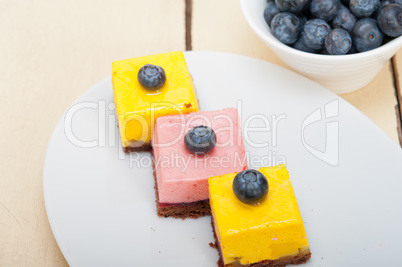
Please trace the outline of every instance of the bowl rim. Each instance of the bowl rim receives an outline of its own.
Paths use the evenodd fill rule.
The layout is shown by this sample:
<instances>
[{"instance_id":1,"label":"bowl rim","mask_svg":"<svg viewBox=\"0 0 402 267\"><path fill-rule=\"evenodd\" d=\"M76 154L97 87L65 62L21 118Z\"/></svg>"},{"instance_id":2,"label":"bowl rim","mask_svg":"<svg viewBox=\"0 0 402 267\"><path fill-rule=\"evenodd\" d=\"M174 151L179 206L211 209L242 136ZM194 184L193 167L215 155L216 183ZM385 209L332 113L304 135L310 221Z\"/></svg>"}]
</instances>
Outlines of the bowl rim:
<instances>
[{"instance_id":1,"label":"bowl rim","mask_svg":"<svg viewBox=\"0 0 402 267\"><path fill-rule=\"evenodd\" d=\"M312 59L323 60L335 62L349 60L356 60L369 57L376 56L380 56L387 53L388 51L393 49L402 47L402 35L384 44L379 47L369 51L352 54L340 55L326 55L310 53L298 50L294 48L282 43L278 40L269 32L264 32L254 21L252 14L248 10L247 5L252 1L266 1L264 0L240 0L241 9L246 20L249 25L258 36L265 41L269 43L276 48L297 57L308 57ZM261 16L263 16L263 9L261 12ZM271 28L267 25L268 29Z\"/></svg>"}]
</instances>

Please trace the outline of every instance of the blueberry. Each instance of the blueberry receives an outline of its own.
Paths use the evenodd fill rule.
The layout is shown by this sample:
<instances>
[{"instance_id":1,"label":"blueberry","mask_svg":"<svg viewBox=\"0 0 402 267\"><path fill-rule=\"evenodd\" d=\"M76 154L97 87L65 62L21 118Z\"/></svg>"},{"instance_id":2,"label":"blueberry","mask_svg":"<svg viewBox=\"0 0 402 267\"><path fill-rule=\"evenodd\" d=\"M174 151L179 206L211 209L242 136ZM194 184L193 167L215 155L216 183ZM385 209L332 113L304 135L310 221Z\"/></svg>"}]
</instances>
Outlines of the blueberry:
<instances>
[{"instance_id":1,"label":"blueberry","mask_svg":"<svg viewBox=\"0 0 402 267\"><path fill-rule=\"evenodd\" d=\"M241 172L236 175L233 181L233 191L237 198L242 202L246 204L256 204L260 202L265 198L267 194L269 189L268 182L265 176L260 172L256 170L250 170L246 170Z\"/></svg>"},{"instance_id":2,"label":"blueberry","mask_svg":"<svg viewBox=\"0 0 402 267\"><path fill-rule=\"evenodd\" d=\"M353 29L352 34L352 41L355 46L357 51L362 52L368 51L378 47L382 44L384 37L383 33L380 30L377 25L377 20L370 18L364 18L357 21Z\"/></svg>"},{"instance_id":3,"label":"blueberry","mask_svg":"<svg viewBox=\"0 0 402 267\"><path fill-rule=\"evenodd\" d=\"M324 48L318 51L318 54L326 55L330 55L328 51L327 51L325 47Z\"/></svg>"},{"instance_id":4,"label":"blueberry","mask_svg":"<svg viewBox=\"0 0 402 267\"><path fill-rule=\"evenodd\" d=\"M139 83L147 89L150 90L156 90L160 88L164 85L166 81L166 77L164 69L162 67L149 64L145 64L139 71L138 74L138 79Z\"/></svg>"},{"instance_id":5,"label":"blueberry","mask_svg":"<svg viewBox=\"0 0 402 267\"><path fill-rule=\"evenodd\" d=\"M373 18L378 19L378 16L383 7L385 7L387 5L391 4L395 4L402 5L402 0L383 0L385 1L380 1L380 7L376 9L376 10L372 15Z\"/></svg>"},{"instance_id":6,"label":"blueberry","mask_svg":"<svg viewBox=\"0 0 402 267\"><path fill-rule=\"evenodd\" d=\"M353 44L353 42L351 48L348 53L349 54L353 54L358 53L358 52Z\"/></svg>"},{"instance_id":7,"label":"blueberry","mask_svg":"<svg viewBox=\"0 0 402 267\"><path fill-rule=\"evenodd\" d=\"M283 43L288 44L292 44L297 41L301 30L300 27L300 20L295 14L288 12L281 12L274 16L271 23L271 32L277 39Z\"/></svg>"},{"instance_id":8,"label":"blueberry","mask_svg":"<svg viewBox=\"0 0 402 267\"><path fill-rule=\"evenodd\" d=\"M307 22L304 27L304 31L303 40L306 46L307 46L312 49L319 50L324 48L324 42L326 35L330 32L331 28L328 23L321 19L314 19L307 21Z\"/></svg>"},{"instance_id":9,"label":"blueberry","mask_svg":"<svg viewBox=\"0 0 402 267\"><path fill-rule=\"evenodd\" d=\"M363 18L370 17L380 6L380 1L378 0L350 0L350 2L349 6L350 10L355 16L359 18Z\"/></svg>"},{"instance_id":10,"label":"blueberry","mask_svg":"<svg viewBox=\"0 0 402 267\"><path fill-rule=\"evenodd\" d=\"M308 21L307 17L305 15L302 14L298 16L300 21L300 31L302 32L304 28L305 23Z\"/></svg>"},{"instance_id":11,"label":"blueberry","mask_svg":"<svg viewBox=\"0 0 402 267\"><path fill-rule=\"evenodd\" d=\"M330 21L334 18L341 5L339 0L312 0L310 6L310 11L313 16L317 18L322 19L329 22Z\"/></svg>"},{"instance_id":12,"label":"blueberry","mask_svg":"<svg viewBox=\"0 0 402 267\"><path fill-rule=\"evenodd\" d=\"M185 146L189 152L200 155L209 153L215 147L216 143L216 135L214 131L209 127L200 125L202 126L197 126L189 130L185 136L184 141Z\"/></svg>"},{"instance_id":13,"label":"blueberry","mask_svg":"<svg viewBox=\"0 0 402 267\"><path fill-rule=\"evenodd\" d=\"M311 53L317 53L317 50L311 48L305 45L304 40L304 31L303 33L302 31L301 36L298 41L297 41L293 44L293 48L294 48L301 51Z\"/></svg>"},{"instance_id":14,"label":"blueberry","mask_svg":"<svg viewBox=\"0 0 402 267\"><path fill-rule=\"evenodd\" d=\"M305 8L301 11L306 15L310 14L310 8L311 0L308 0L308 1L304 7Z\"/></svg>"},{"instance_id":15,"label":"blueberry","mask_svg":"<svg viewBox=\"0 0 402 267\"><path fill-rule=\"evenodd\" d=\"M355 16L349 11L349 9L344 6L341 6L341 7L335 16L332 22L332 27L335 28L341 28L348 31L349 32L351 32L357 20Z\"/></svg>"},{"instance_id":16,"label":"blueberry","mask_svg":"<svg viewBox=\"0 0 402 267\"><path fill-rule=\"evenodd\" d=\"M301 12L307 4L308 4L309 0L275 0L275 2L278 7L281 11L286 11L290 12L297 13Z\"/></svg>"},{"instance_id":17,"label":"blueberry","mask_svg":"<svg viewBox=\"0 0 402 267\"><path fill-rule=\"evenodd\" d=\"M267 6L264 11L264 18L266 22L269 26L271 26L271 22L273 18L276 14L280 13L280 11L275 2L276 1L269 1L267 4Z\"/></svg>"},{"instance_id":18,"label":"blueberry","mask_svg":"<svg viewBox=\"0 0 402 267\"><path fill-rule=\"evenodd\" d=\"M402 6L397 4L390 4L383 7L378 16L378 25L382 32L387 35L391 37L397 37L401 35L402 33Z\"/></svg>"},{"instance_id":19,"label":"blueberry","mask_svg":"<svg viewBox=\"0 0 402 267\"><path fill-rule=\"evenodd\" d=\"M329 32L325 39L325 47L327 52L331 55L344 55L348 53L351 48L352 44L351 36L350 36L349 32L345 30L340 28L336 28Z\"/></svg>"},{"instance_id":20,"label":"blueberry","mask_svg":"<svg viewBox=\"0 0 402 267\"><path fill-rule=\"evenodd\" d=\"M383 0L385 1L381 1L381 6L383 7L389 4L397 4L402 5L402 0Z\"/></svg>"}]
</instances>

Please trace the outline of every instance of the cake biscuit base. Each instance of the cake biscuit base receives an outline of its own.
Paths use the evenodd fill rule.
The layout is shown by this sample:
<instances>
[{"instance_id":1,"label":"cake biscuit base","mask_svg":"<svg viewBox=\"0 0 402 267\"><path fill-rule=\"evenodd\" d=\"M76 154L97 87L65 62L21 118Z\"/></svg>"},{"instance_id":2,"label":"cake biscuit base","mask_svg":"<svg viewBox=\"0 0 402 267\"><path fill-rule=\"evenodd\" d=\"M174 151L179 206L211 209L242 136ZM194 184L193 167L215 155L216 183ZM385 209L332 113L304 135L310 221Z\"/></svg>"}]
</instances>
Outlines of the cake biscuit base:
<instances>
[{"instance_id":1,"label":"cake biscuit base","mask_svg":"<svg viewBox=\"0 0 402 267\"><path fill-rule=\"evenodd\" d=\"M123 151L126 153L142 151L150 151L152 148L150 141L149 143L142 143L141 145L135 146L131 146L123 147Z\"/></svg>"},{"instance_id":2,"label":"cake biscuit base","mask_svg":"<svg viewBox=\"0 0 402 267\"><path fill-rule=\"evenodd\" d=\"M208 200L199 201L190 203L172 204L166 204L162 203L162 206L157 200L157 213L159 217L168 217L179 218L183 219L190 218L195 219L203 216L210 215L210 206Z\"/></svg>"},{"instance_id":3,"label":"cake biscuit base","mask_svg":"<svg viewBox=\"0 0 402 267\"><path fill-rule=\"evenodd\" d=\"M239 262L230 263L225 265L223 259L221 247L216 234L214 221L211 215L211 224L215 240L215 244L211 246L217 249L219 253L219 259L217 263L219 267L257 267L270 266L281 267L285 266L289 264L302 264L307 262L311 258L311 253L309 249L303 250L305 251L300 251L298 255L292 256L288 256L284 257L274 260L265 260L255 263L244 265Z\"/></svg>"}]
</instances>

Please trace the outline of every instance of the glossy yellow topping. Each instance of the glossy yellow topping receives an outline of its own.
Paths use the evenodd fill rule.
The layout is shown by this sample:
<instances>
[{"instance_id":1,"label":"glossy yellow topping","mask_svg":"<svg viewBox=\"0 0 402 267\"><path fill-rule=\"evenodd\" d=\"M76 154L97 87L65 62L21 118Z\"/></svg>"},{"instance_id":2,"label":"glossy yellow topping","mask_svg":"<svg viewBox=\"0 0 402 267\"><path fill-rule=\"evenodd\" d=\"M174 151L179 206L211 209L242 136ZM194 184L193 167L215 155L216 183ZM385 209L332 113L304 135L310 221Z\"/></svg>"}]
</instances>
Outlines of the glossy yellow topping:
<instances>
[{"instance_id":1,"label":"glossy yellow topping","mask_svg":"<svg viewBox=\"0 0 402 267\"><path fill-rule=\"evenodd\" d=\"M132 146L138 146L151 141L155 119L160 116L180 114L184 114L199 110L198 101L192 79L187 68L183 53L180 51L116 61L112 63L112 78L114 97L123 147ZM146 64L151 64L159 66L165 70L166 78L165 84L159 89L155 91L151 91L144 88L139 82L137 77L139 69Z\"/></svg>"},{"instance_id":2,"label":"glossy yellow topping","mask_svg":"<svg viewBox=\"0 0 402 267\"><path fill-rule=\"evenodd\" d=\"M260 204L254 205L248 205L241 202L234 194L232 188L232 183L234 178L237 173L228 174L209 178L210 202L215 229L222 251L224 263L227 264L237 262L244 264L249 264L259 262L263 260L274 260L283 257L296 255L301 251L308 250L308 242L304 226L297 203L290 179L285 165L279 165L275 167L268 167L260 168L259 171L264 174L268 181L269 185L269 191L267 197Z\"/></svg>"}]
</instances>

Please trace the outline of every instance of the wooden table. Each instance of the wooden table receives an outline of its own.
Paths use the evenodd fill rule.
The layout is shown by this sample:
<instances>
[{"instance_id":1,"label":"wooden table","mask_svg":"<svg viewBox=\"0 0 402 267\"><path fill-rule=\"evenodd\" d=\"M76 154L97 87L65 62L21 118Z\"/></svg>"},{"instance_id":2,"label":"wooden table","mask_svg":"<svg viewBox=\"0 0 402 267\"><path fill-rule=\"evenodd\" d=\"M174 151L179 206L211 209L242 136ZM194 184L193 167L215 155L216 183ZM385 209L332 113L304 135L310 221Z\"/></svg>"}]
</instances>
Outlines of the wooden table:
<instances>
[{"instance_id":1,"label":"wooden table","mask_svg":"<svg viewBox=\"0 0 402 267\"><path fill-rule=\"evenodd\" d=\"M1 98L0 111L3 117L0 121L0 266L63 266L67 265L56 243L48 223L43 199L42 182L42 168L47 144L54 126L68 106L91 86L110 74L112 61L132 57L177 50L211 50L240 54L260 58L282 66L287 67L251 30L242 15L238 1L228 0L126 0L106 1L84 0L60 1L47 0L29 1L0 1L0 89ZM380 74L367 86L358 91L341 96L369 117L397 143L401 142L401 95L402 49L391 61L386 64Z\"/></svg>"}]
</instances>

